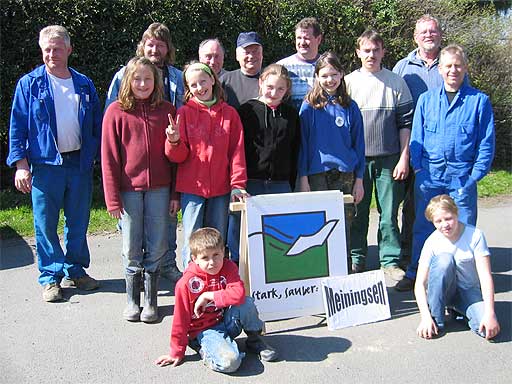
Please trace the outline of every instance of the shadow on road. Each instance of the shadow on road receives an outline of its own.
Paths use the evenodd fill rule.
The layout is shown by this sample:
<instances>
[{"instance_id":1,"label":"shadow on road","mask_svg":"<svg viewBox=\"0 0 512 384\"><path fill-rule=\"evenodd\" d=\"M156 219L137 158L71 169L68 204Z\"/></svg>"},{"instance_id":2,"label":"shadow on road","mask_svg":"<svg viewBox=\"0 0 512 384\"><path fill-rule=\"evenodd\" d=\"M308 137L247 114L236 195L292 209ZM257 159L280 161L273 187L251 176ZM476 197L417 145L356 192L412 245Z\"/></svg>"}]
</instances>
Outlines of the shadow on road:
<instances>
[{"instance_id":1,"label":"shadow on road","mask_svg":"<svg viewBox=\"0 0 512 384\"><path fill-rule=\"evenodd\" d=\"M32 246L28 244L24 238L20 236L10 227L1 228L4 233L9 232L8 236L6 235L7 240L1 239L0 262L0 270L6 270L30 265L34 263L34 254Z\"/></svg>"}]
</instances>

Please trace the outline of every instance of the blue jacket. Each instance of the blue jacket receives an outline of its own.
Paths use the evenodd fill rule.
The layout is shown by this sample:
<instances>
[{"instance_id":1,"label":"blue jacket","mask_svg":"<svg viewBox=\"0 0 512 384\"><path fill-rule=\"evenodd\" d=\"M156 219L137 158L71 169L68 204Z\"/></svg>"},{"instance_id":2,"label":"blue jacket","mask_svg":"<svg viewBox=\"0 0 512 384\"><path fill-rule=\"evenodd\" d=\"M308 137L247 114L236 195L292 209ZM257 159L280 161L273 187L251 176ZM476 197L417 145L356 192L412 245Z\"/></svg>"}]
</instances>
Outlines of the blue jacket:
<instances>
[{"instance_id":1,"label":"blue jacket","mask_svg":"<svg viewBox=\"0 0 512 384\"><path fill-rule=\"evenodd\" d=\"M169 100L177 109L183 105L184 97L183 72L174 67L168 64L169 80L170 81L169 88ZM121 83L126 67L123 67L115 74L108 91L104 110L106 110L109 105L117 99Z\"/></svg>"},{"instance_id":2,"label":"blue jacket","mask_svg":"<svg viewBox=\"0 0 512 384\"><path fill-rule=\"evenodd\" d=\"M495 135L493 110L488 96L478 90L467 85L463 85L449 106L447 96L443 86L422 94L419 98L414 117L410 145L411 164L415 170L424 169L428 171L432 180L450 184L456 187L465 187L482 179L489 171L494 157L495 149Z\"/></svg>"},{"instance_id":3,"label":"blue jacket","mask_svg":"<svg viewBox=\"0 0 512 384\"><path fill-rule=\"evenodd\" d=\"M30 164L62 165L62 159L57 146L58 141L55 108L52 90L45 66L42 65L24 76L18 81L16 88L12 106L9 135L9 154L7 160L8 166L14 166L17 161L26 158ZM81 134L80 166L82 171L91 169L94 160L99 154L99 147L101 139L101 131L102 113L95 87L89 78L69 67L71 73L75 90L79 95L79 103L78 116Z\"/></svg>"},{"instance_id":4,"label":"blue jacket","mask_svg":"<svg viewBox=\"0 0 512 384\"><path fill-rule=\"evenodd\" d=\"M438 70L438 59L435 60L429 68L417 54L418 50L416 48L404 58L397 62L393 69L393 72L401 76L406 82L413 98L414 105L416 105L420 95L428 90L436 88L443 84L443 80Z\"/></svg>"},{"instance_id":5,"label":"blue jacket","mask_svg":"<svg viewBox=\"0 0 512 384\"><path fill-rule=\"evenodd\" d=\"M356 103L352 100L349 107L345 108L337 104L328 103L324 108L316 109L304 100L300 109L301 135L301 144L299 152L298 171L299 177L328 171L332 169L336 169L342 172L354 172L356 178L363 178L365 163L365 147L363 123L361 113Z\"/></svg>"}]
</instances>

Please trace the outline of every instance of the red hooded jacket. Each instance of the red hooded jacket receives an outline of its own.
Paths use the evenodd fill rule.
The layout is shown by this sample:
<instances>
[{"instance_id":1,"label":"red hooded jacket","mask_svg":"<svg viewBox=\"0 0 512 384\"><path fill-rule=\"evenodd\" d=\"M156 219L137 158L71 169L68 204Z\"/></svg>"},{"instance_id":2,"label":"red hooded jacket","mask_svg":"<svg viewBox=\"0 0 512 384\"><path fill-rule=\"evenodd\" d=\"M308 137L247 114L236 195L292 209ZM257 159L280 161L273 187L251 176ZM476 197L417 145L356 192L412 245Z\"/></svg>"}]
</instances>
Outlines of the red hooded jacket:
<instances>
[{"instance_id":1,"label":"red hooded jacket","mask_svg":"<svg viewBox=\"0 0 512 384\"><path fill-rule=\"evenodd\" d=\"M243 132L243 128L238 114L235 109L223 101L216 103L210 108L191 99L178 110L180 138L179 145L171 145L166 139L165 152L170 161L178 163L176 191L197 195L208 198L224 195L228 193L233 189L245 189L247 180Z\"/></svg>"}]
</instances>

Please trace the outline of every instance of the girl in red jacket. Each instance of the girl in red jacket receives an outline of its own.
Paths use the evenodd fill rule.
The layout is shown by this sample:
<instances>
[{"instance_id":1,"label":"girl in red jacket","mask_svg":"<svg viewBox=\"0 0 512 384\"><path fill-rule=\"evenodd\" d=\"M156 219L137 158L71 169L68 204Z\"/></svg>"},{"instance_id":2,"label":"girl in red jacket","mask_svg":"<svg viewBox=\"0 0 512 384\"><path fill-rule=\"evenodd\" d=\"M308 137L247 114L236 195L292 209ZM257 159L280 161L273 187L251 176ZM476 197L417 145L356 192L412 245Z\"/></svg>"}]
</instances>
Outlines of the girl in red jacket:
<instances>
[{"instance_id":1,"label":"girl in red jacket","mask_svg":"<svg viewBox=\"0 0 512 384\"><path fill-rule=\"evenodd\" d=\"M158 318L157 305L157 282L160 259L168 249L168 225L169 215L178 209L179 201L170 201L171 165L165 155L166 128L168 116L175 116L175 107L163 99L163 84L158 70L148 59L136 57L129 61L122 82L117 102L112 103L105 112L103 123L101 155L104 192L108 212L114 218L121 219L123 244L122 250L126 281L127 299L128 303L122 316L129 321L155 322ZM140 313L140 287L142 270L144 273L144 283L145 301L142 313Z\"/></svg>"},{"instance_id":2,"label":"girl in red jacket","mask_svg":"<svg viewBox=\"0 0 512 384\"><path fill-rule=\"evenodd\" d=\"M205 64L194 62L184 67L185 99L186 104L179 109L176 121L169 115L169 125L166 131L167 139L165 146L166 154L171 161L178 163L176 190L181 193L182 220L184 231L184 243L182 257L185 269L190 260L189 239L192 232L201 227L215 227L225 239L230 196L232 200L242 200L246 193L245 188L247 179L242 125L236 110L223 101L224 95L216 74Z\"/></svg>"}]
</instances>

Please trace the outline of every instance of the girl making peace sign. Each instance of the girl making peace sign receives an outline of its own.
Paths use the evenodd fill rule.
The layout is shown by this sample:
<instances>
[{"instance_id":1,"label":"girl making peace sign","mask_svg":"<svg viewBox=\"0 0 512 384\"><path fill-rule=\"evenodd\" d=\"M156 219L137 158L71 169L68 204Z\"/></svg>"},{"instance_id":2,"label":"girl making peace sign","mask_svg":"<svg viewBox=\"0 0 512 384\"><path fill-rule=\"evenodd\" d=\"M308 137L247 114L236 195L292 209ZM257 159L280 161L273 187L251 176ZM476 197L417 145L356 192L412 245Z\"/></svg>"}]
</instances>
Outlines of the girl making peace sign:
<instances>
[{"instance_id":1,"label":"girl making peace sign","mask_svg":"<svg viewBox=\"0 0 512 384\"><path fill-rule=\"evenodd\" d=\"M224 102L222 89L215 73L205 64L196 62L186 66L184 70L185 96L186 104L179 109L176 121L169 117L169 125L166 131L167 139L165 146L166 154L171 161L178 163L176 191L181 193L182 220L184 231L184 242L182 257L185 269L190 259L188 240L193 231L202 227L215 227L226 239L226 233L230 195L232 200L241 200L246 194L245 190L247 179L242 125L236 110Z\"/></svg>"}]
</instances>

